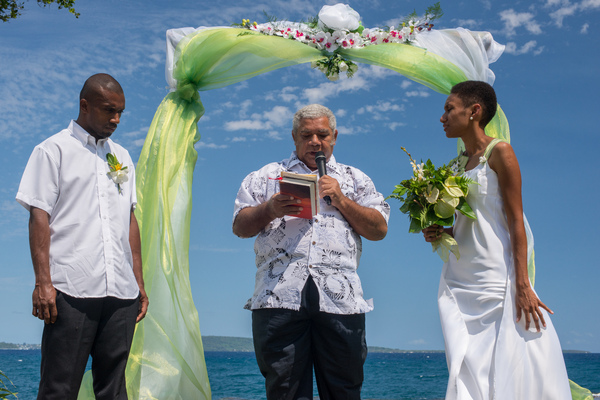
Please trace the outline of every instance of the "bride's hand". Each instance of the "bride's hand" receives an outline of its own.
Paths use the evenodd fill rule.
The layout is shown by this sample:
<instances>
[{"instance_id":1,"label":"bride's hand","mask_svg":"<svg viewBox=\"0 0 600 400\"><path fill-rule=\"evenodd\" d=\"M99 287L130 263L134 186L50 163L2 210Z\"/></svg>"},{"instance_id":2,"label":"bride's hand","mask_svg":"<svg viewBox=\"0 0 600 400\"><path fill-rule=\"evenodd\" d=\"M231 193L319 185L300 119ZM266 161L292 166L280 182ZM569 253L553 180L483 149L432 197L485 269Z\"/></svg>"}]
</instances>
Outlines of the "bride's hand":
<instances>
[{"instance_id":1,"label":"bride's hand","mask_svg":"<svg viewBox=\"0 0 600 400\"><path fill-rule=\"evenodd\" d=\"M425 228L422 232L424 236L425 241L428 242L432 242L440 238L441 238L442 234L444 231L443 227L439 225L434 224L429 227Z\"/></svg>"},{"instance_id":2,"label":"bride's hand","mask_svg":"<svg viewBox=\"0 0 600 400\"><path fill-rule=\"evenodd\" d=\"M551 314L554 312L548 308L536 295L529 285L527 288L521 289L517 289L515 304L517 311L517 318L516 322L520 321L524 313L525 317L525 327L528 331L531 324L532 318L537 331L540 332L540 322L543 327L547 327L540 307L544 309Z\"/></svg>"}]
</instances>

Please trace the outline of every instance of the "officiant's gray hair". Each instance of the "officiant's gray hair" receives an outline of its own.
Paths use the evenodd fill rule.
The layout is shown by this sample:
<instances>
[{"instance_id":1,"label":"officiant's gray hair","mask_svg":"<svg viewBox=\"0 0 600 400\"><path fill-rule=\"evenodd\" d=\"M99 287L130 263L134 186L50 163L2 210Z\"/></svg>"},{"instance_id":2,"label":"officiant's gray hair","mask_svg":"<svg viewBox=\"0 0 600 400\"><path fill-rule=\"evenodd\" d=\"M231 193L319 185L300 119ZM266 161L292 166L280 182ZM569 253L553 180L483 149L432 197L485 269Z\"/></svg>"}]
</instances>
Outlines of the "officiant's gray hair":
<instances>
[{"instance_id":1,"label":"officiant's gray hair","mask_svg":"<svg viewBox=\"0 0 600 400\"><path fill-rule=\"evenodd\" d=\"M336 119L332 111L328 108L322 105L318 104L312 104L304 107L297 111L294 116L293 121L293 125L292 132L296 133L300 123L301 119L315 119L323 117L327 117L329 122L329 126L332 132L335 132L336 128Z\"/></svg>"}]
</instances>

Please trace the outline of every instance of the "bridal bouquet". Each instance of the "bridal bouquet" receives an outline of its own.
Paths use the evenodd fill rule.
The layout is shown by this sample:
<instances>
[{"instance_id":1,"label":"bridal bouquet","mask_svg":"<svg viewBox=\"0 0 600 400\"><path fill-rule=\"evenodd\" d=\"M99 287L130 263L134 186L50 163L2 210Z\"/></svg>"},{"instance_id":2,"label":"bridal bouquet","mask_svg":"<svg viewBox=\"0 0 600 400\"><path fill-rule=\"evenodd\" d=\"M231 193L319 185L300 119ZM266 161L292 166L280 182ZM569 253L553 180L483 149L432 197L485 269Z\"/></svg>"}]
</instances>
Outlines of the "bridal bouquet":
<instances>
[{"instance_id":1,"label":"bridal bouquet","mask_svg":"<svg viewBox=\"0 0 600 400\"><path fill-rule=\"evenodd\" d=\"M469 185L475 181L460 175L461 164L465 162L460 157L454 160L448 166L444 165L438 168L429 160L425 163L417 164L408 151L402 146L402 150L408 154L413 170L413 177L402 181L388 198L394 198L403 202L399 210L403 213L409 215L410 221L409 232L418 233L431 225L452 226L454 222L454 215L457 210L471 219L476 219L474 212L466 201ZM433 251L437 251L443 261L447 261L450 251L459 259L458 245L452 236L444 232L441 238L432 243Z\"/></svg>"}]
</instances>

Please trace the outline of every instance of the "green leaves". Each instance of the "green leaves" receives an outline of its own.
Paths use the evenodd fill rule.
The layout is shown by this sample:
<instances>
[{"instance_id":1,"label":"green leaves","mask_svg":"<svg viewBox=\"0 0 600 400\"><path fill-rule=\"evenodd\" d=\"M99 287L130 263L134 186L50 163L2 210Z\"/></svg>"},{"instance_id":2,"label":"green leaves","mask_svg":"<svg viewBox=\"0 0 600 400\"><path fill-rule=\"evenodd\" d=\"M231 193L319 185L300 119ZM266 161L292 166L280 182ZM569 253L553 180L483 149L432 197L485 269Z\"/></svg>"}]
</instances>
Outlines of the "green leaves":
<instances>
[{"instance_id":1,"label":"green leaves","mask_svg":"<svg viewBox=\"0 0 600 400\"><path fill-rule=\"evenodd\" d=\"M0 0L0 20L6 22L19 16L24 8L24 3L20 1L16 0ZM45 7L51 4L57 3L58 9L66 9L77 18L80 16L80 13L76 12L74 8L75 0L37 0L38 5Z\"/></svg>"},{"instance_id":2,"label":"green leaves","mask_svg":"<svg viewBox=\"0 0 600 400\"><path fill-rule=\"evenodd\" d=\"M115 167L119 164L117 159L113 154L109 153L107 153L106 156L107 161L110 167Z\"/></svg>"},{"instance_id":3,"label":"green leaves","mask_svg":"<svg viewBox=\"0 0 600 400\"><path fill-rule=\"evenodd\" d=\"M6 399L10 397L8 396L13 396L18 399L17 394L17 393L9 390L6 385L5 380L9 382L10 382L10 384L14 386L8 377L1 371L0 372L0 399Z\"/></svg>"}]
</instances>

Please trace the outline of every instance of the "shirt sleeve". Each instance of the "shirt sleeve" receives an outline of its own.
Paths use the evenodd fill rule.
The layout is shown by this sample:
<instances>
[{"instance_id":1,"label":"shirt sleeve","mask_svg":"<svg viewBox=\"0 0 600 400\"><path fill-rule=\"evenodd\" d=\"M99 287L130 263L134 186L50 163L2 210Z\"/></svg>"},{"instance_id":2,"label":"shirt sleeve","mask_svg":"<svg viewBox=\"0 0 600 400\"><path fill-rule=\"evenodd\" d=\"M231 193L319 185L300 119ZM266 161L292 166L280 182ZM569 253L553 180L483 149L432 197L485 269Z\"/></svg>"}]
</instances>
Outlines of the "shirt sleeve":
<instances>
[{"instance_id":1,"label":"shirt sleeve","mask_svg":"<svg viewBox=\"0 0 600 400\"><path fill-rule=\"evenodd\" d=\"M57 201L59 194L59 164L51 156L47 151L40 146L37 146L32 153L23 174L16 198L19 203L29 211L34 207L39 208L51 215Z\"/></svg>"},{"instance_id":2,"label":"shirt sleeve","mask_svg":"<svg viewBox=\"0 0 600 400\"><path fill-rule=\"evenodd\" d=\"M276 178L280 176L280 171L284 169L280 163L270 163L259 170L251 173L243 180L239 190L235 201L233 218L232 223L242 209L249 207L255 207L267 201L274 194L280 189Z\"/></svg>"},{"instance_id":3,"label":"shirt sleeve","mask_svg":"<svg viewBox=\"0 0 600 400\"><path fill-rule=\"evenodd\" d=\"M235 201L234 207L234 211L232 223L234 222L237 216L241 210L248 207L252 207L257 206L264 201L264 196L256 192L256 182L258 171L254 171L245 177L238 191Z\"/></svg>"},{"instance_id":4,"label":"shirt sleeve","mask_svg":"<svg viewBox=\"0 0 600 400\"><path fill-rule=\"evenodd\" d=\"M377 191L373 182L368 176L360 171L356 170L355 174L356 196L356 203L362 206L375 209L381 213L387 223L388 223L390 214L390 207L381 193Z\"/></svg>"}]
</instances>

